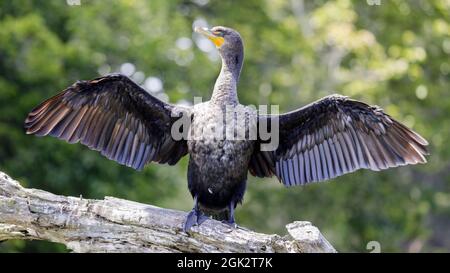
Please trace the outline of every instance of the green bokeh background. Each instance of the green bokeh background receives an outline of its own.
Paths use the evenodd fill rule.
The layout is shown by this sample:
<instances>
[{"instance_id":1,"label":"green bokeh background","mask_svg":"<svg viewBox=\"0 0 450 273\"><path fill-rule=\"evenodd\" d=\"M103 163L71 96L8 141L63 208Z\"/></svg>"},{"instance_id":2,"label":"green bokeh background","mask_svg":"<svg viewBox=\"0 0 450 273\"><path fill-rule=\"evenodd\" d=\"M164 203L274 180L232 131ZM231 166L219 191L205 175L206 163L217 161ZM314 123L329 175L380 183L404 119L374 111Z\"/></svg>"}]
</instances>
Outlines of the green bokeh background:
<instances>
[{"instance_id":1,"label":"green bokeh background","mask_svg":"<svg viewBox=\"0 0 450 273\"><path fill-rule=\"evenodd\" d=\"M193 24L225 25L238 29L244 40L246 57L239 87L239 97L242 104L277 104L284 113L331 93L338 93L381 106L391 115L411 127L429 140L431 153L428 164L398 168L381 172L361 171L328 182L287 189L273 179L258 179L250 177L244 203L237 211L237 220L239 224L261 232L285 234L285 225L295 220L308 220L317 225L338 251L367 252L366 246L369 241L379 241L383 252L448 252L450 248L450 146L446 142L450 134L450 19L450 1L398 0L337 1L265 0L228 1L210 0L134 0L106 1L80 0L80 5L68 5L77 1L0 0L0 169L20 181L24 186L38 188L60 194L102 199L106 195L187 211L193 206L186 182L187 158L174 167L151 164L141 173L119 165L79 144L71 145L50 137L38 138L24 135L23 121L28 111L46 98L53 95L79 79L90 79L109 72L133 72L131 77L148 88L160 79L163 89L154 94L173 103L191 101L195 95L208 99L221 65L214 50L192 32ZM9 241L0 243L0 252L42 252L67 251L63 245L40 242Z\"/></svg>"}]
</instances>

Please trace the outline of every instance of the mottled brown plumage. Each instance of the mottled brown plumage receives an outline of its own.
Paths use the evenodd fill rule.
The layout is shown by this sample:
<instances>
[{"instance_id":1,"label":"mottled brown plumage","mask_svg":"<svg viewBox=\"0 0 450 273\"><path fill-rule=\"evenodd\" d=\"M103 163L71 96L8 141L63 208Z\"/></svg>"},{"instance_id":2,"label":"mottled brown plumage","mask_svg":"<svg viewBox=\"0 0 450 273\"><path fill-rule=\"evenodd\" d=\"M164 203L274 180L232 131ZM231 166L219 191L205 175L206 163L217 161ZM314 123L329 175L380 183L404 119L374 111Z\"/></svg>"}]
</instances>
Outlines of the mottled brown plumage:
<instances>
[{"instance_id":1,"label":"mottled brown plumage","mask_svg":"<svg viewBox=\"0 0 450 273\"><path fill-rule=\"evenodd\" d=\"M189 152L188 187L195 201L194 209L188 214L184 227L187 232L193 224L199 224L207 218L204 214L213 215L234 225L234 208L243 200L248 170L253 176L268 177L275 175L286 186L298 185L327 180L363 168L377 171L407 164L425 163L427 141L376 107L338 95L332 95L294 111L279 115L259 115L254 109L240 105L237 96L237 88L244 57L241 36L234 30L223 27L216 27L210 30L198 29L200 33L205 34L217 47L222 58L222 69L215 84L211 100L188 108L165 103L154 97L123 75L111 75L88 81L79 81L57 95L45 101L30 112L25 122L26 133L39 136L50 135L74 143L79 142L121 164L140 170L149 162L175 164ZM252 139L248 133L254 128L266 124L270 125L273 120L279 123L279 146L273 151L262 151L261 147L264 142L261 138ZM241 119L246 120L246 138L237 140L215 137L214 131L232 131L241 127L231 122L224 122L222 112L230 105L235 113L234 121ZM192 121L186 135L195 135L200 138L174 140L170 129L183 115Z\"/></svg>"}]
</instances>

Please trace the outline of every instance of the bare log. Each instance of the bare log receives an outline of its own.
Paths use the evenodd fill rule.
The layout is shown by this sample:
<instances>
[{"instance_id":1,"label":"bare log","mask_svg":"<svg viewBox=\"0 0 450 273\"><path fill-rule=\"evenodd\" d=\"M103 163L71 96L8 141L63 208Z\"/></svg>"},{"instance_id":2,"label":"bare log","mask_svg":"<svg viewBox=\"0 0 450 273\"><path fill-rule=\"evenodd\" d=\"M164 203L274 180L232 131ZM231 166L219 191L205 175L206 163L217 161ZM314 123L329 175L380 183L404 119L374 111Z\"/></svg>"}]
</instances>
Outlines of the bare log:
<instances>
[{"instance_id":1,"label":"bare log","mask_svg":"<svg viewBox=\"0 0 450 273\"><path fill-rule=\"evenodd\" d=\"M323 237L319 230L308 222L294 222L286 226L289 234L285 236L262 234L243 228L232 229L226 225L214 220L208 220L199 227L194 226L189 234L182 232L182 224L187 213L105 196L104 200L96 200L56 195L42 190L24 188L17 182L4 173L0 172L0 241L13 239L36 240L44 240L63 244L69 249L75 252L234 252L336 252L329 242Z\"/></svg>"}]
</instances>

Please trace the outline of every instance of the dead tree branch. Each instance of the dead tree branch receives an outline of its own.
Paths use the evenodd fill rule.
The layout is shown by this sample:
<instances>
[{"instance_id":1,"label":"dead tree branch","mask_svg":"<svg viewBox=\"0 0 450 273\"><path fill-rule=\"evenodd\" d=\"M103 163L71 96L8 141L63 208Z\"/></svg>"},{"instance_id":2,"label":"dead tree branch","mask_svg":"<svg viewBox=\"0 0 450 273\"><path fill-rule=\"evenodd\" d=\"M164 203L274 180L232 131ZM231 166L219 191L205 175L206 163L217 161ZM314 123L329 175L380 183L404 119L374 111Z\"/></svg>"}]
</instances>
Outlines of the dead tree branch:
<instances>
[{"instance_id":1,"label":"dead tree branch","mask_svg":"<svg viewBox=\"0 0 450 273\"><path fill-rule=\"evenodd\" d=\"M199 227L193 227L191 232L187 234L182 231L182 223L187 213L110 197L100 200L86 199L56 195L42 190L24 188L17 182L0 171L0 241L13 239L36 240L44 240L63 244L73 251L78 252L335 252L335 250L316 228L308 222L294 222L286 226L289 235L285 236L263 234L248 230L244 228L231 229L226 225L214 220L208 220Z\"/></svg>"}]
</instances>

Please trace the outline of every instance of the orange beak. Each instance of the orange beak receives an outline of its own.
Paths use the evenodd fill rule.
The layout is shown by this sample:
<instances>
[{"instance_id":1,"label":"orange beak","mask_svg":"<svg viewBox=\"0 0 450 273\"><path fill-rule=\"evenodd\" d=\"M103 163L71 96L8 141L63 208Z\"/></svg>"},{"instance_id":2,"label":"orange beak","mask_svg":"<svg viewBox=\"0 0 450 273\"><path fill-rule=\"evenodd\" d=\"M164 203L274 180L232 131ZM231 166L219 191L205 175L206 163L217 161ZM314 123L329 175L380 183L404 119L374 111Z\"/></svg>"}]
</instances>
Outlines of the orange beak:
<instances>
[{"instance_id":1,"label":"orange beak","mask_svg":"<svg viewBox=\"0 0 450 273\"><path fill-rule=\"evenodd\" d=\"M223 45L224 41L224 38L219 36L214 35L214 33L210 30L206 28L197 27L193 30L196 32L201 34L205 36L214 43L217 48L219 48Z\"/></svg>"}]
</instances>

